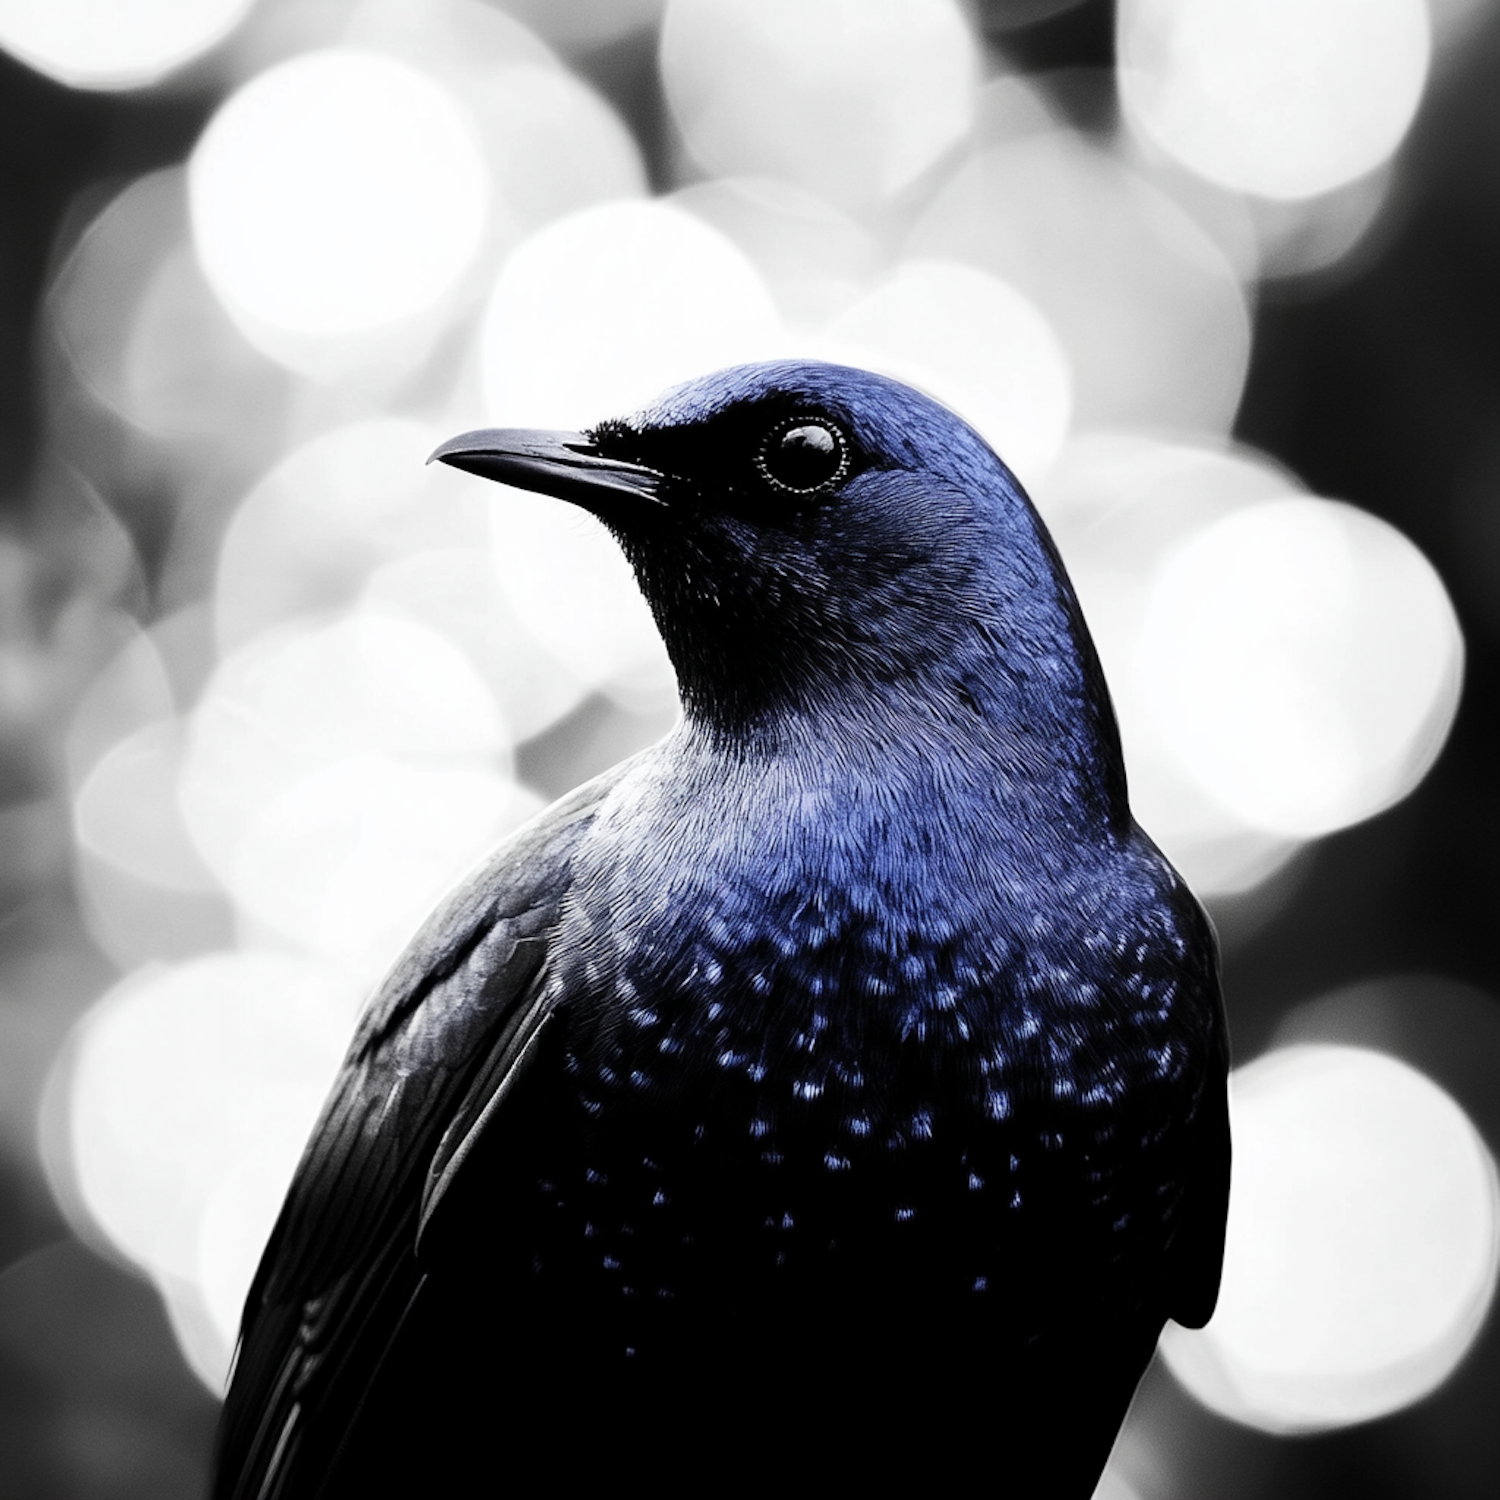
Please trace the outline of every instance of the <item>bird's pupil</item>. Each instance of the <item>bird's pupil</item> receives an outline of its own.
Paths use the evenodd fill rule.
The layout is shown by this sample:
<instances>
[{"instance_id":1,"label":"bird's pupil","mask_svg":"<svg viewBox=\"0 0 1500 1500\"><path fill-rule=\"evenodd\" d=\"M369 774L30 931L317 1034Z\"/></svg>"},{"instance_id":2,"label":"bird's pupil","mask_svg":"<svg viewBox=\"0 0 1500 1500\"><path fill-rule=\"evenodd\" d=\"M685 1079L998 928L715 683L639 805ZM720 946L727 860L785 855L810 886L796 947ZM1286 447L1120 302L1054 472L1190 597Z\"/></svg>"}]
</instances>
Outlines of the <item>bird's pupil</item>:
<instances>
[{"instance_id":1,"label":"bird's pupil","mask_svg":"<svg viewBox=\"0 0 1500 1500\"><path fill-rule=\"evenodd\" d=\"M818 489L836 476L844 464L844 448L837 435L825 424L809 421L792 426L773 436L766 449L763 461L766 474L777 484L793 491L806 492Z\"/></svg>"}]
</instances>

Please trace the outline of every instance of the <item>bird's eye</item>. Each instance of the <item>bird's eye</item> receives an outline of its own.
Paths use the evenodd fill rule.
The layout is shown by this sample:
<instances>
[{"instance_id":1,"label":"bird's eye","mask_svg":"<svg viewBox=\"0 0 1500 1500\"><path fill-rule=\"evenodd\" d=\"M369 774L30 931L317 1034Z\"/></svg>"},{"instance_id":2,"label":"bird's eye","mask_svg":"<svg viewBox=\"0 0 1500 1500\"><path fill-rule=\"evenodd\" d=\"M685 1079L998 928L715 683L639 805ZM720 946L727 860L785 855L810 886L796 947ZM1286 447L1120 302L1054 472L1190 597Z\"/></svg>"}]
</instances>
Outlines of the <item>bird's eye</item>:
<instances>
[{"instance_id":1,"label":"bird's eye","mask_svg":"<svg viewBox=\"0 0 1500 1500\"><path fill-rule=\"evenodd\" d=\"M840 430L822 418L796 416L781 421L768 433L757 455L757 466L763 478L777 490L802 495L810 495L832 487L843 478L849 467L848 445Z\"/></svg>"}]
</instances>

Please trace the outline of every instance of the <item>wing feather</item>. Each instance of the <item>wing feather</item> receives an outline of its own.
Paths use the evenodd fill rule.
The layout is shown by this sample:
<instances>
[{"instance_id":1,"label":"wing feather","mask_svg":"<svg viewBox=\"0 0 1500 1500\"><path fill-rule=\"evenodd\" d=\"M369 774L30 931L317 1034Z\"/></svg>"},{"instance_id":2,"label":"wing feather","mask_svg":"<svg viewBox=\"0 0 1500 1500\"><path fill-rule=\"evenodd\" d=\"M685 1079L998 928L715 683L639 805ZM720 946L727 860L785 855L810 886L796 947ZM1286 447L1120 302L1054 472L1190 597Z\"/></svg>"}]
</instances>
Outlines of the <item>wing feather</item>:
<instances>
[{"instance_id":1,"label":"wing feather","mask_svg":"<svg viewBox=\"0 0 1500 1500\"><path fill-rule=\"evenodd\" d=\"M479 1134L490 1128L511 1085L529 1061L548 1018L542 983L550 936L570 883L573 852L628 762L555 804L512 838L430 918L372 1000L310 1140L251 1287L219 1439L214 1495L225 1500L283 1500L316 1493L317 1478L332 1464L422 1283L414 1248L425 1202L429 1213L440 1201Z\"/></svg>"},{"instance_id":2,"label":"wing feather","mask_svg":"<svg viewBox=\"0 0 1500 1500\"><path fill-rule=\"evenodd\" d=\"M1193 1125L1194 1145L1182 1222L1170 1248L1168 1267L1171 1300L1168 1315L1187 1328L1201 1328L1211 1317L1217 1302L1223 1262L1230 1184L1231 1144L1227 1097L1227 1055L1222 1052L1204 1086Z\"/></svg>"}]
</instances>

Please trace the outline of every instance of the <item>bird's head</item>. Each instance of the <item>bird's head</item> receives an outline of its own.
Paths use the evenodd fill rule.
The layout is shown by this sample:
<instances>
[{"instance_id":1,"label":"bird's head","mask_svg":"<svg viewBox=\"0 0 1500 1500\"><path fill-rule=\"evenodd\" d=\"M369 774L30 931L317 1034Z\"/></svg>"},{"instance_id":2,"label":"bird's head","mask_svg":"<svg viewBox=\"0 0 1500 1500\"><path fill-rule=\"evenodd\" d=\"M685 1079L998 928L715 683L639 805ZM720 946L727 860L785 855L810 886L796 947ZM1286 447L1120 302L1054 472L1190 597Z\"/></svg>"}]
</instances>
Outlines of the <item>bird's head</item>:
<instances>
[{"instance_id":1,"label":"bird's head","mask_svg":"<svg viewBox=\"0 0 1500 1500\"><path fill-rule=\"evenodd\" d=\"M578 433L502 429L469 432L442 444L432 456L467 471L578 503L609 527L630 561L667 644L690 720L733 737L773 734L794 723L818 726L835 713L920 736L946 724L979 742L981 722L1016 756L1074 753L1090 764L1118 767L1118 744L1102 676L1056 551L1015 477L969 426L936 402L899 383L858 369L801 361L738 366L676 387L640 413Z\"/></svg>"}]
</instances>

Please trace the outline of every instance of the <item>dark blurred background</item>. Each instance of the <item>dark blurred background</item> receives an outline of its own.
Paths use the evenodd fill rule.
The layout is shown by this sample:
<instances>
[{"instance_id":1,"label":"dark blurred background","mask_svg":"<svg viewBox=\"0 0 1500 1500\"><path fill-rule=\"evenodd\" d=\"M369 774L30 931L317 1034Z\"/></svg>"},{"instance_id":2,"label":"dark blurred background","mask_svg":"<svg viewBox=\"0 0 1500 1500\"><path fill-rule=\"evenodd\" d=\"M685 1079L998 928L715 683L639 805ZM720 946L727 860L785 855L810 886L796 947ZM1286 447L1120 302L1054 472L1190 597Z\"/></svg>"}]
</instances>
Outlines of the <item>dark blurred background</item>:
<instances>
[{"instance_id":1,"label":"dark blurred background","mask_svg":"<svg viewBox=\"0 0 1500 1500\"><path fill-rule=\"evenodd\" d=\"M265 67L334 36L334 21L298 41L287 7L259 7L240 32L160 80L137 87L71 86L0 52L0 861L0 1495L158 1498L200 1492L217 1411L187 1313L109 1228L90 1227L88 1181L42 1159L79 1127L65 1047L76 1023L125 975L265 940L209 874L162 883L173 901L118 890L78 852L76 797L101 753L154 718L138 708L106 713L121 654L155 624L178 622L166 647L167 715L189 712L214 663L213 626L191 610L213 594L217 549L240 499L297 440L384 412L463 421L464 364L449 333L376 395L329 396L330 381L244 345L218 367L204 417L164 436L115 409L66 362L58 302L92 224L130 183L184 161L227 94ZM1500 807L1495 720L1500 622L1500 7L1476 3L1453 19L1457 40L1439 42L1414 121L1394 157L1371 221L1342 255L1284 258L1246 281L1254 335L1232 437L1289 469L1311 493L1346 500L1399 529L1438 570L1465 639L1462 698L1439 758L1411 793L1373 817L1305 839L1263 879L1207 896L1224 942L1224 977L1237 1062L1298 1039L1373 1047L1402 1058L1452 1096L1493 1152L1500 1146L1500 960L1494 940ZM1147 1378L1108 1485L1150 1497L1472 1497L1493 1494L1500 1471L1500 1336L1493 1315L1434 1391L1386 1416L1291 1435L1215 1414L1158 1363ZM1025 79L1065 130L1103 150L1122 130L1113 79L1118 18L1108 0L982 0L964 11L986 76ZM632 25L589 19L601 7L532 5L514 13L544 36L565 69L608 102L639 150L644 186L659 194L706 181L673 117L658 65L658 6L632 7ZM534 797L556 793L671 721L659 699L582 685L562 714L514 737L514 777ZM848 206L884 256L940 189L941 161L890 207ZM87 326L107 338L115 308L90 306Z\"/></svg>"}]
</instances>

